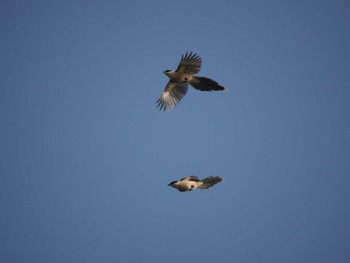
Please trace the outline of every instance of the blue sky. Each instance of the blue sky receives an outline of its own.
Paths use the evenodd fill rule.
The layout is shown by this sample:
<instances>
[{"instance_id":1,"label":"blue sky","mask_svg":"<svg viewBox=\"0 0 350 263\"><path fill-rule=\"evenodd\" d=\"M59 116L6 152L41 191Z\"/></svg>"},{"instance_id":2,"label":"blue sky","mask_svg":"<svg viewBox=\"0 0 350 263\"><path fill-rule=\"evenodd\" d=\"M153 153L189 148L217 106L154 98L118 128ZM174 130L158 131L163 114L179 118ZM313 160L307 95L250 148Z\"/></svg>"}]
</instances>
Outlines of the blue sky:
<instances>
[{"instance_id":1,"label":"blue sky","mask_svg":"<svg viewBox=\"0 0 350 263\"><path fill-rule=\"evenodd\" d=\"M350 250L350 161L350 103L350 5L344 1L156 1L1 1L0 6L0 125L0 232L0 262L291 262L350 262ZM211 78L229 88L229 92L200 92L192 88L173 112L160 112L154 107L168 80L162 71L176 68L182 54L187 51L197 52L203 58L202 69L198 75ZM208 190L181 193L167 186L169 182L190 175L202 177L213 175L224 177L225 181Z\"/></svg>"}]
</instances>

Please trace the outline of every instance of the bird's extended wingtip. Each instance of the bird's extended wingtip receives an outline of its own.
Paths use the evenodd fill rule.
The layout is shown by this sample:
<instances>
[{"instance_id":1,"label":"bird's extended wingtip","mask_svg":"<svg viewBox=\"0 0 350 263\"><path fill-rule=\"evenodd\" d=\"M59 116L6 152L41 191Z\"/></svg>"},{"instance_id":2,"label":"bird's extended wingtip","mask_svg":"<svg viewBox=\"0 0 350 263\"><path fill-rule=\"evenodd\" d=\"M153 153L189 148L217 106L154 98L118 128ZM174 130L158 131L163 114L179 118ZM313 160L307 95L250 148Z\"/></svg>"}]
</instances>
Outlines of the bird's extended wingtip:
<instances>
[{"instance_id":1,"label":"bird's extended wingtip","mask_svg":"<svg viewBox=\"0 0 350 263\"><path fill-rule=\"evenodd\" d=\"M230 90L227 88L225 86L223 92L228 92Z\"/></svg>"}]
</instances>

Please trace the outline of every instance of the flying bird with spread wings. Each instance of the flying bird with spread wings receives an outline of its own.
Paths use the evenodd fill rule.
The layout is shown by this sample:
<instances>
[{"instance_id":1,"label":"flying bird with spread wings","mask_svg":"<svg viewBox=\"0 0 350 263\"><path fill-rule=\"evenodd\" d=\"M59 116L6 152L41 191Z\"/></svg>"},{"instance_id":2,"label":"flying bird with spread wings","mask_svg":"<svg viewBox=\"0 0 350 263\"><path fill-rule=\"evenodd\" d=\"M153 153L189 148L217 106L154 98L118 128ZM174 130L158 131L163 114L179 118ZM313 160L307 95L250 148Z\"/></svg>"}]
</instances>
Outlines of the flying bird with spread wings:
<instances>
[{"instance_id":1,"label":"flying bird with spread wings","mask_svg":"<svg viewBox=\"0 0 350 263\"><path fill-rule=\"evenodd\" d=\"M176 70L165 70L163 73L169 77L169 81L166 86L161 96L157 101L157 106L161 110L167 110L169 111L175 108L175 107L186 94L188 89L188 83L194 88L201 91L228 91L228 89L220 85L215 81L211 79L203 77L195 76L200 70L202 61L200 57L196 54L192 52L186 52L186 54L182 56L179 64Z\"/></svg>"},{"instance_id":2,"label":"flying bird with spread wings","mask_svg":"<svg viewBox=\"0 0 350 263\"><path fill-rule=\"evenodd\" d=\"M218 183L223 181L223 179L217 176L210 176L206 178L201 180L196 176L190 176L182 178L180 180L169 183L168 186L170 186L177 189L182 192L191 191L198 188L199 189L207 189Z\"/></svg>"}]
</instances>

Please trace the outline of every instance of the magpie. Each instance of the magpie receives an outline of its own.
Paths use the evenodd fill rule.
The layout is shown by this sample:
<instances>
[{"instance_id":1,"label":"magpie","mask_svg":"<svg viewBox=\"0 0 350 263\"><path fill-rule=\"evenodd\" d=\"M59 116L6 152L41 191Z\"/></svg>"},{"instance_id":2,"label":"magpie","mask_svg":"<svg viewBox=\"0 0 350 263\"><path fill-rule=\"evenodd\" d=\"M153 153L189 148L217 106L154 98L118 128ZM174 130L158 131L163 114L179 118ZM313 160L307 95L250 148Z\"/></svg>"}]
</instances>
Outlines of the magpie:
<instances>
[{"instance_id":1,"label":"magpie","mask_svg":"<svg viewBox=\"0 0 350 263\"><path fill-rule=\"evenodd\" d=\"M159 107L159 110L173 110L184 96L186 95L189 83L193 88L202 91L228 91L228 89L218 84L219 83L209 78L194 76L199 72L201 68L202 59L195 53L191 52L190 53L186 52L186 53L182 55L180 62L176 70L166 70L162 72L169 77L169 81L166 86L161 96L157 101L157 107Z\"/></svg>"},{"instance_id":2,"label":"magpie","mask_svg":"<svg viewBox=\"0 0 350 263\"><path fill-rule=\"evenodd\" d=\"M217 176L210 176L206 178L201 180L196 176L190 176L182 178L181 179L177 181L173 181L167 185L177 189L182 192L191 191L198 188L199 189L207 189L218 183L223 181L223 179Z\"/></svg>"}]
</instances>

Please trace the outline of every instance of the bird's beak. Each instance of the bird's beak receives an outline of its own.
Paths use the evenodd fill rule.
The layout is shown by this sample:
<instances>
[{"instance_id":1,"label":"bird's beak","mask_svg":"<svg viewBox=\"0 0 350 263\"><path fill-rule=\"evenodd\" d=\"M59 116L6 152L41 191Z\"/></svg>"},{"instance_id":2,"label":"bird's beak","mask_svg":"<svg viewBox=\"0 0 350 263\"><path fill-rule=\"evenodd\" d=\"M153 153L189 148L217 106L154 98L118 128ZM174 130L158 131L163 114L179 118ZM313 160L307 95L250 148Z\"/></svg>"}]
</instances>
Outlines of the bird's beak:
<instances>
[{"instance_id":1,"label":"bird's beak","mask_svg":"<svg viewBox=\"0 0 350 263\"><path fill-rule=\"evenodd\" d=\"M168 186L172 186L173 184L177 182L178 181L173 181L169 183Z\"/></svg>"}]
</instances>

